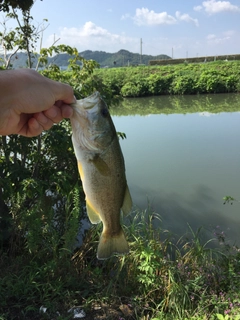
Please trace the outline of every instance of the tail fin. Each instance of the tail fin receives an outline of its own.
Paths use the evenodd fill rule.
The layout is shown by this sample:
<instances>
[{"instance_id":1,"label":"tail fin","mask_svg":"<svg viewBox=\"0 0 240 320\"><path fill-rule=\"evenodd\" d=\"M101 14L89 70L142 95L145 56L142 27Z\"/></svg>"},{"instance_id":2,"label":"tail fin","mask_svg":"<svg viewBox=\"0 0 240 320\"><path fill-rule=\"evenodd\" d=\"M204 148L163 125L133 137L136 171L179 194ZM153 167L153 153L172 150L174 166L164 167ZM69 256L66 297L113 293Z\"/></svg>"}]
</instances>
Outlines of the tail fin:
<instances>
[{"instance_id":1,"label":"tail fin","mask_svg":"<svg viewBox=\"0 0 240 320\"><path fill-rule=\"evenodd\" d=\"M115 253L120 255L127 254L129 251L128 243L127 242L123 231L122 228L120 232L118 235L112 236L102 233L99 243L97 253L97 258L100 260L108 259L109 258Z\"/></svg>"}]
</instances>

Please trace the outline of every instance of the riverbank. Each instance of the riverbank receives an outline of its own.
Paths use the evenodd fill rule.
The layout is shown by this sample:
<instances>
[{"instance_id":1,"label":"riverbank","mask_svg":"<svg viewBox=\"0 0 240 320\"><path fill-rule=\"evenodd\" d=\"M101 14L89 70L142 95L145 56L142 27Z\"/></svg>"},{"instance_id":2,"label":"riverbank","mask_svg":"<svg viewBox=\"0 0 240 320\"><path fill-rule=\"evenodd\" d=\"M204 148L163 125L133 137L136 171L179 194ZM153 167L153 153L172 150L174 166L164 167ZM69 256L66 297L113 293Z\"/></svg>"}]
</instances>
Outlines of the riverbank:
<instances>
[{"instance_id":1,"label":"riverbank","mask_svg":"<svg viewBox=\"0 0 240 320\"><path fill-rule=\"evenodd\" d=\"M104 86L114 94L124 97L139 97L161 95L173 95L196 94L221 93L229 93L240 92L240 61L215 61L204 63L187 63L175 65L159 66L147 66L101 69L95 70L93 77L95 80L100 79Z\"/></svg>"},{"instance_id":2,"label":"riverbank","mask_svg":"<svg viewBox=\"0 0 240 320\"><path fill-rule=\"evenodd\" d=\"M239 293L240 289L239 275L240 271L239 258L239 250L236 246L229 247L225 233L217 227L212 232L212 238L208 242L215 243L216 249L210 249L207 243L201 240L204 230L200 228L195 231L189 227L189 232L178 239L162 226L156 229L154 225L156 221L161 221L161 217L149 208L142 212L135 211L128 219L128 226L125 231L130 247L130 254L122 257L114 257L105 261L97 261L96 252L101 226L92 227L87 233L82 246L71 256L70 252L59 250L56 255L51 255L51 250L46 242L40 251L35 253L28 252L22 248L22 252L2 253L0 261L1 274L0 281L0 320L22 319L26 320L35 319L73 319L74 311L87 320L94 319L157 320L190 319L195 320L240 319Z\"/></svg>"}]
</instances>

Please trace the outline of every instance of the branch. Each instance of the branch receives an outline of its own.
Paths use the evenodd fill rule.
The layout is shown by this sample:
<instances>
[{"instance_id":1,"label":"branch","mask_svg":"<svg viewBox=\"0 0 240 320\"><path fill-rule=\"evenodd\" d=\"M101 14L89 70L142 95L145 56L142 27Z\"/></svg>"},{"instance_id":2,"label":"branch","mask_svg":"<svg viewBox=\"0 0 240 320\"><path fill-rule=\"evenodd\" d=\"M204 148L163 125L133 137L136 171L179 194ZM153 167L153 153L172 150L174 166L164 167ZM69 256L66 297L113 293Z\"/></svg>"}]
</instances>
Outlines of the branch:
<instances>
[{"instance_id":1,"label":"branch","mask_svg":"<svg viewBox=\"0 0 240 320\"><path fill-rule=\"evenodd\" d=\"M39 167L41 155L42 138L42 135L38 135L40 136L37 136L37 151L38 157L36 161L35 162L32 173L32 178L36 179L38 176L39 171Z\"/></svg>"},{"instance_id":2,"label":"branch","mask_svg":"<svg viewBox=\"0 0 240 320\"><path fill-rule=\"evenodd\" d=\"M40 60L39 58L35 69L37 72L39 67L40 61ZM61 39L59 38L56 40L55 40L51 46L51 47L55 45L55 43L59 41ZM42 40L43 36L42 35L40 42L40 52L42 48Z\"/></svg>"},{"instance_id":3,"label":"branch","mask_svg":"<svg viewBox=\"0 0 240 320\"><path fill-rule=\"evenodd\" d=\"M16 53L17 53L17 51L21 48L18 47L13 53L12 52L6 62L6 68L7 70L11 61L12 56Z\"/></svg>"},{"instance_id":4,"label":"branch","mask_svg":"<svg viewBox=\"0 0 240 320\"><path fill-rule=\"evenodd\" d=\"M28 60L28 66L30 69L32 65L31 58L31 54L29 48L29 43L28 38L25 34L25 32L19 20L18 16L13 8L12 7L13 12L18 23L19 27L22 32L24 36L24 40L26 41L26 48L25 48L27 52ZM24 24L26 23L26 19L24 17L23 22L24 20ZM27 19L27 24L29 24L29 22ZM29 15L29 10L28 13ZM29 20L29 17L28 18Z\"/></svg>"}]
</instances>

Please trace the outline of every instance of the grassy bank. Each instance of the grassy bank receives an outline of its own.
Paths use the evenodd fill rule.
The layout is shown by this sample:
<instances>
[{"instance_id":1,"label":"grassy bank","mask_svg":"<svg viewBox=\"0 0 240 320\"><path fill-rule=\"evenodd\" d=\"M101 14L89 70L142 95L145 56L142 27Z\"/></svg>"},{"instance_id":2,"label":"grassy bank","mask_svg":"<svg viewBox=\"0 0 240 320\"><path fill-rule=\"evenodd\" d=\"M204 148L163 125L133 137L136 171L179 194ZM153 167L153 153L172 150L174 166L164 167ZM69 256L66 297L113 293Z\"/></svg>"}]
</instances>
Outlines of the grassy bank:
<instances>
[{"instance_id":1,"label":"grassy bank","mask_svg":"<svg viewBox=\"0 0 240 320\"><path fill-rule=\"evenodd\" d=\"M240 92L240 61L214 61L216 62L200 63L189 63L175 65L159 66L150 66L128 67L120 68L100 69L95 71L94 76L95 80L100 78L104 85L115 94L125 97L137 97L155 95L174 95L191 94L214 93Z\"/></svg>"},{"instance_id":2,"label":"grassy bank","mask_svg":"<svg viewBox=\"0 0 240 320\"><path fill-rule=\"evenodd\" d=\"M212 238L207 242L203 240L205 231L200 229L193 231L189 226L189 234L179 238L172 235L161 227L155 228L156 223L161 225L160 217L156 214L148 210L144 212L136 212L128 218L126 232L131 249L130 254L124 257L114 257L106 261L97 261L96 256L96 249L101 226L94 227L87 232L83 245L72 253L65 250L54 251L47 243L43 243L40 252L30 253L24 246L18 247L18 251L2 252L0 260L1 275L0 280L0 320L21 319L73 319L73 314L68 310L76 306L85 312L85 319L139 319L143 320L150 319L240 319L240 305L239 301L240 283L240 252L237 247L228 245L224 232L218 226L212 232ZM42 306L47 309L45 313L39 311Z\"/></svg>"}]
</instances>

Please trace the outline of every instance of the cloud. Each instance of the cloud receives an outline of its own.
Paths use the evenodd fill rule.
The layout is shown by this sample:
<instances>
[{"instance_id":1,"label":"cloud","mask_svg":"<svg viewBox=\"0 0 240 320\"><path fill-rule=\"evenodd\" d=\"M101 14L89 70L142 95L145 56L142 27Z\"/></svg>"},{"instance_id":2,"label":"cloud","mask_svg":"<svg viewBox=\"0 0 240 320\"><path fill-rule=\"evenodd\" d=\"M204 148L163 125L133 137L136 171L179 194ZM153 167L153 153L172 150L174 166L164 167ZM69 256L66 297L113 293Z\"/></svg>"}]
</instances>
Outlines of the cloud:
<instances>
[{"instance_id":1,"label":"cloud","mask_svg":"<svg viewBox=\"0 0 240 320\"><path fill-rule=\"evenodd\" d=\"M222 33L226 36L227 36L231 37L235 35L236 32L233 30L229 30Z\"/></svg>"},{"instance_id":2,"label":"cloud","mask_svg":"<svg viewBox=\"0 0 240 320\"><path fill-rule=\"evenodd\" d=\"M125 20L131 18L131 16L128 12L127 14L125 14L121 16L121 20Z\"/></svg>"},{"instance_id":3,"label":"cloud","mask_svg":"<svg viewBox=\"0 0 240 320\"><path fill-rule=\"evenodd\" d=\"M195 6L194 9L196 11L201 11L202 10L202 6L198 5L200 6Z\"/></svg>"},{"instance_id":4,"label":"cloud","mask_svg":"<svg viewBox=\"0 0 240 320\"><path fill-rule=\"evenodd\" d=\"M193 7L195 11L199 11L203 9L206 12L211 15L212 14L229 11L232 12L240 12L240 7L232 4L228 1L220 1L212 0L202 1L202 6Z\"/></svg>"},{"instance_id":5,"label":"cloud","mask_svg":"<svg viewBox=\"0 0 240 320\"><path fill-rule=\"evenodd\" d=\"M167 12L165 12L157 13L152 10L150 10L146 8L140 8L142 9L137 8L136 11L134 18L133 16L134 23L140 26L143 25L150 25L150 26L154 25L173 24L177 23L177 20L172 16L167 14Z\"/></svg>"},{"instance_id":6,"label":"cloud","mask_svg":"<svg viewBox=\"0 0 240 320\"><path fill-rule=\"evenodd\" d=\"M114 34L90 21L88 21L82 26L78 28L74 27L70 28L65 27L60 29L58 33L54 36L61 39L57 44L63 43L75 47L80 51L89 50L104 50L109 52L113 52L114 48L117 51L125 47L129 44L132 44L133 48L135 43L139 44L139 39L128 37L124 35ZM53 34L47 40L46 46L52 45L53 41Z\"/></svg>"},{"instance_id":7,"label":"cloud","mask_svg":"<svg viewBox=\"0 0 240 320\"><path fill-rule=\"evenodd\" d=\"M214 35L216 34L209 34L206 38L209 45L214 45L223 44L230 40L231 37L229 35L225 34L224 33L222 37L218 36Z\"/></svg>"},{"instance_id":8,"label":"cloud","mask_svg":"<svg viewBox=\"0 0 240 320\"><path fill-rule=\"evenodd\" d=\"M194 23L198 28L199 24L198 19L191 18L189 15L185 13L186 14L181 14L178 10L176 13L176 18L179 20L187 22Z\"/></svg>"},{"instance_id":9,"label":"cloud","mask_svg":"<svg viewBox=\"0 0 240 320\"><path fill-rule=\"evenodd\" d=\"M101 36L107 37L105 36L110 37L115 36L110 33L105 29L94 24L93 22L89 21L87 22L86 22L81 30L79 30L79 35L82 36L90 36L103 37ZM73 28L71 29L75 29L77 28Z\"/></svg>"},{"instance_id":10,"label":"cloud","mask_svg":"<svg viewBox=\"0 0 240 320\"><path fill-rule=\"evenodd\" d=\"M150 10L147 8L140 8L142 9L137 8L136 11L134 18L133 16L134 23L140 26L143 25L151 26L156 25L169 25L178 23L178 21L184 21L189 23L193 23L197 26L199 26L198 20L193 18L188 15L190 14L181 14L178 10L175 14L176 18L170 15L165 12L157 13L152 10ZM125 19L130 18L130 14L125 14L127 15L123 15L121 19Z\"/></svg>"},{"instance_id":11,"label":"cloud","mask_svg":"<svg viewBox=\"0 0 240 320\"><path fill-rule=\"evenodd\" d=\"M214 34L210 34L206 37L207 39L207 40L211 41L211 40L216 38L216 35Z\"/></svg>"}]
</instances>

